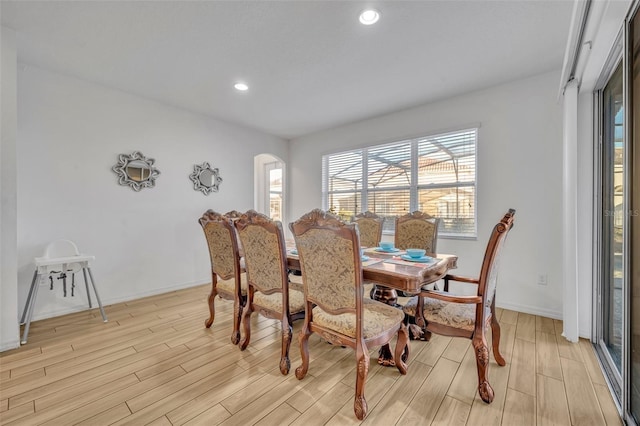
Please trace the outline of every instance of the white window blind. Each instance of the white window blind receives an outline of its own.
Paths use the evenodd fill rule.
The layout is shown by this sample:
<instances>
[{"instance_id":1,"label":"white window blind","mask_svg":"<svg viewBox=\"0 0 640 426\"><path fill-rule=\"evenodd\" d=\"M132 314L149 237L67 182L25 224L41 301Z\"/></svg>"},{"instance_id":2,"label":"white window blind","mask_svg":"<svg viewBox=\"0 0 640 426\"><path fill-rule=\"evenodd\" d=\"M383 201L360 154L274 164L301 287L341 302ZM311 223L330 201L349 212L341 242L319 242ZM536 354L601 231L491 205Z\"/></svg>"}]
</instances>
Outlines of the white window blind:
<instances>
[{"instance_id":1,"label":"white window blind","mask_svg":"<svg viewBox=\"0 0 640 426\"><path fill-rule=\"evenodd\" d=\"M351 220L355 214L368 210L386 218L384 230L392 233L396 217L418 209L441 218L440 236L476 237L476 160L477 128L433 135L345 152L331 154L323 156L323 208L337 214L345 220Z\"/></svg>"}]
</instances>

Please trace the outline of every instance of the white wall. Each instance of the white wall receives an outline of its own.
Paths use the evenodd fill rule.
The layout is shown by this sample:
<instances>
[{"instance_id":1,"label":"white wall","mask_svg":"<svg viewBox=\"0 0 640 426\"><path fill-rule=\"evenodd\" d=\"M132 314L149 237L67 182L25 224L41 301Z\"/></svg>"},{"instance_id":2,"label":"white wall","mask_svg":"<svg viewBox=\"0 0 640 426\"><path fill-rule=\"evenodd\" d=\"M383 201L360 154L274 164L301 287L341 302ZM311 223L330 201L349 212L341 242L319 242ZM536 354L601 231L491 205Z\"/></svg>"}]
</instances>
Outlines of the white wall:
<instances>
[{"instance_id":1,"label":"white wall","mask_svg":"<svg viewBox=\"0 0 640 426\"><path fill-rule=\"evenodd\" d=\"M0 351L19 346L18 324L17 311L17 255L16 242L17 238L16 225L17 206L16 195L16 138L17 116L17 95L16 56L15 33L11 30L1 27L1 70L0 95L1 99L0 108L1 123L0 130L0 239L0 308Z\"/></svg>"},{"instance_id":2,"label":"white wall","mask_svg":"<svg viewBox=\"0 0 640 426\"><path fill-rule=\"evenodd\" d=\"M294 219L315 207L321 207L321 158L323 154L379 143L387 142L479 124L477 184L478 241L439 239L437 251L459 255L459 267L456 273L477 276L490 232L508 208L516 208L516 222L503 257L497 302L499 306L561 319L562 307L561 221L562 109L557 100L560 72L556 71L503 85L303 137L291 141L289 154L291 195L290 218ZM548 274L548 285L542 286L537 284L537 274Z\"/></svg>"},{"instance_id":3,"label":"white wall","mask_svg":"<svg viewBox=\"0 0 640 426\"><path fill-rule=\"evenodd\" d=\"M33 258L41 255L48 242L61 238L73 239L82 251L96 256L93 271L103 302L107 304L211 281L207 245L197 220L208 207L223 213L232 209L243 211L253 207L254 156L260 153L271 153L287 161L288 145L284 140L268 135L34 67L18 64L18 228L19 308L24 305L33 271ZM137 193L128 187L118 185L117 176L111 169L121 153L130 154L136 150L154 159L161 173L154 188L144 189ZM38 319L87 308L83 284L77 287L78 296L63 298L59 281L52 292L41 286L34 315ZM208 196L195 191L189 177L194 165L205 161L219 169L223 181L218 192Z\"/></svg>"}]
</instances>

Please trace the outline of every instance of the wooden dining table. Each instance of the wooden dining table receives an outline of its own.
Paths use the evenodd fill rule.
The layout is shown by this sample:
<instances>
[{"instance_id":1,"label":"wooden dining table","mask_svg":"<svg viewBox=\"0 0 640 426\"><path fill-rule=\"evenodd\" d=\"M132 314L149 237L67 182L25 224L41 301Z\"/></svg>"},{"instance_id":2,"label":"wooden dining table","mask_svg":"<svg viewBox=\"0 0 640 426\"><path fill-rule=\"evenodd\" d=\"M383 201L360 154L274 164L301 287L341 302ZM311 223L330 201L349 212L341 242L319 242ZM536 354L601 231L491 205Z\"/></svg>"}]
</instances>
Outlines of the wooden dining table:
<instances>
[{"instance_id":1,"label":"wooden dining table","mask_svg":"<svg viewBox=\"0 0 640 426\"><path fill-rule=\"evenodd\" d=\"M457 267L457 256L449 254L426 254L433 259L425 263L405 260L401 258L405 251L389 252L383 252L376 248L363 248L363 280L376 283L371 298L396 307L401 307L397 303L397 290L412 294L418 294L423 286L434 283L445 276L449 270ZM294 247L288 244L287 253L288 269L300 271L300 262ZM393 365L393 357L389 345L381 347L379 362L384 365Z\"/></svg>"}]
</instances>

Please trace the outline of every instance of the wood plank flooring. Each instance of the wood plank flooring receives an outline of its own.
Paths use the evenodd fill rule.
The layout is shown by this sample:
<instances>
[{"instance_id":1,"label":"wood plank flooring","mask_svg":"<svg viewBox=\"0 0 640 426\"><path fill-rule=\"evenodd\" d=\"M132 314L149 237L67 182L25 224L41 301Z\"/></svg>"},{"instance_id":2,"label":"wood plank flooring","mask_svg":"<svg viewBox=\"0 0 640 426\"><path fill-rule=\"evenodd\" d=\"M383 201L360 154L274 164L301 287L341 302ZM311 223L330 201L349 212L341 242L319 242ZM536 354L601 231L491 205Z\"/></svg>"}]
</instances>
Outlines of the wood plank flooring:
<instances>
[{"instance_id":1,"label":"wood plank flooring","mask_svg":"<svg viewBox=\"0 0 640 426\"><path fill-rule=\"evenodd\" d=\"M103 323L96 309L32 323L28 345L0 354L0 424L5 425L252 425L412 425L622 425L591 346L588 341L572 344L560 336L562 326L560 321L506 310L498 310L502 331L501 349L508 365L500 368L491 357L490 377L496 400L488 406L478 398L475 361L469 340L433 335L431 342L412 342L408 376L401 376L396 369L377 366L377 348L371 349L371 364L365 390L369 409L368 417L361 423L354 417L355 356L351 349L332 346L313 335L310 340L311 363L308 375L300 382L293 374L301 359L295 338L291 350L291 373L283 377L279 371L280 332L278 322L253 315L251 346L242 352L230 343L232 302L216 299L216 319L211 329L206 329L208 286L201 286L106 307L109 323ZM300 329L301 321L294 323L294 335Z\"/></svg>"}]
</instances>

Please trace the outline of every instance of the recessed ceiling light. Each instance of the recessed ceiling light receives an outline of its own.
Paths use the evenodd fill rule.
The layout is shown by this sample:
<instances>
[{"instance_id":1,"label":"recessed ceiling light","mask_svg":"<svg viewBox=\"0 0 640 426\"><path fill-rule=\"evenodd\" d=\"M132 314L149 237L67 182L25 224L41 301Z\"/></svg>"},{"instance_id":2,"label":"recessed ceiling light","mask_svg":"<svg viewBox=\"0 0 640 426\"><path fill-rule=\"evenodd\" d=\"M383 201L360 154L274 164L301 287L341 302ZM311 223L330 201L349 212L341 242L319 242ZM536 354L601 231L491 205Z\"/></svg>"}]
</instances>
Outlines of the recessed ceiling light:
<instances>
[{"instance_id":1,"label":"recessed ceiling light","mask_svg":"<svg viewBox=\"0 0 640 426\"><path fill-rule=\"evenodd\" d=\"M364 25L370 25L374 24L379 20L380 16L379 12L377 10L373 9L366 9L361 13L359 17L359 21Z\"/></svg>"},{"instance_id":2,"label":"recessed ceiling light","mask_svg":"<svg viewBox=\"0 0 640 426\"><path fill-rule=\"evenodd\" d=\"M249 87L248 86L247 84L240 82L234 84L234 88L239 91L247 91Z\"/></svg>"}]
</instances>

